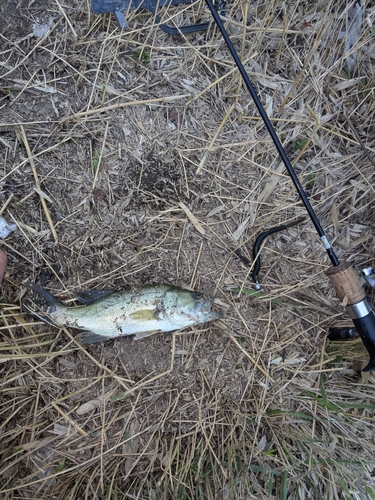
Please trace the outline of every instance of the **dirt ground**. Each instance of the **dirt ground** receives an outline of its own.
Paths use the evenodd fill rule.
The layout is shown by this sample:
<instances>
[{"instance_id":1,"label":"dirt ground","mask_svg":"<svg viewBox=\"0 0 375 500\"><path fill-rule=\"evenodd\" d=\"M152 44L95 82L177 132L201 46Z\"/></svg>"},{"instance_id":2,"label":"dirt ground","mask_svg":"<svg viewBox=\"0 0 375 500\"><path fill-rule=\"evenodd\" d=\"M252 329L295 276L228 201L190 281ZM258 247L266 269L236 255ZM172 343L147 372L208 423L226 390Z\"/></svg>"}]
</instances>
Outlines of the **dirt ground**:
<instances>
[{"instance_id":1,"label":"dirt ground","mask_svg":"<svg viewBox=\"0 0 375 500\"><path fill-rule=\"evenodd\" d=\"M0 245L8 254L8 268L2 288L0 359L0 486L3 498L114 499L375 499L373 376L359 372L368 356L359 340L337 345L325 339L331 325L352 326L324 273L331 264L309 219L267 239L261 253L261 294L254 294L251 269L233 254L237 249L252 262L252 246L259 232L307 215L217 30L171 37L158 28L151 13L141 10L129 12L129 29L120 30L113 15L94 15L87 0L3 0L0 7L0 215L18 227ZM350 53L356 64L348 75L342 33L354 3L326 1L252 2L226 4L226 27L339 259L351 261L357 270L374 264L375 66L375 10L373 2L364 3L362 25ZM81 347L74 339L76 332L43 324L22 313L19 306L29 280L38 282L61 300L72 300L81 289L115 289L152 283L169 283L203 292L224 316L217 322L135 341L131 336ZM180 26L210 19L203 2L161 10L163 21ZM371 289L366 289L370 301L375 299Z\"/></svg>"}]
</instances>

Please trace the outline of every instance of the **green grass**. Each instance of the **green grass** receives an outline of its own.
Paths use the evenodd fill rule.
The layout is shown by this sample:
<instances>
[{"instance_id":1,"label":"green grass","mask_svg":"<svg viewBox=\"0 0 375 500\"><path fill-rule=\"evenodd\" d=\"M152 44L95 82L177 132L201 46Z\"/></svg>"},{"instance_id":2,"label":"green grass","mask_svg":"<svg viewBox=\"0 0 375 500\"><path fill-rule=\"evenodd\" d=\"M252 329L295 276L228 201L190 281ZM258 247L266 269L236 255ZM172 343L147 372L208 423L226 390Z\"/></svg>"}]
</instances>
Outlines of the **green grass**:
<instances>
[{"instance_id":1,"label":"green grass","mask_svg":"<svg viewBox=\"0 0 375 500\"><path fill-rule=\"evenodd\" d=\"M144 49L136 52L132 55L132 59L135 61L140 61L147 64L150 63L151 58L150 54L151 53Z\"/></svg>"}]
</instances>

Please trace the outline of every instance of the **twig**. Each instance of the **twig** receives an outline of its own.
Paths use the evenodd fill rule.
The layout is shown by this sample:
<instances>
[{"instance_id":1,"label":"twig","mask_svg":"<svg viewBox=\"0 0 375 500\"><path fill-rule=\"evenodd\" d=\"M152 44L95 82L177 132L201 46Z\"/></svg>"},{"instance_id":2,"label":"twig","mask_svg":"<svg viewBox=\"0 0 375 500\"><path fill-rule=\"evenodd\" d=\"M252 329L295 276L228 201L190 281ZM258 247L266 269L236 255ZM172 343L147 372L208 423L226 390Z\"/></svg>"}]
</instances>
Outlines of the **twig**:
<instances>
[{"instance_id":1,"label":"twig","mask_svg":"<svg viewBox=\"0 0 375 500\"><path fill-rule=\"evenodd\" d=\"M60 3L59 0L56 0L56 2L59 8L71 30L73 34L74 38L77 38L77 34L72 25L72 24L69 19L64 9Z\"/></svg>"},{"instance_id":2,"label":"twig","mask_svg":"<svg viewBox=\"0 0 375 500\"><path fill-rule=\"evenodd\" d=\"M80 434L84 436L88 436L88 433L81 428L78 424L63 411L55 402L51 402L51 406L57 410L64 419L65 420L71 424Z\"/></svg>"},{"instance_id":3,"label":"twig","mask_svg":"<svg viewBox=\"0 0 375 500\"><path fill-rule=\"evenodd\" d=\"M27 138L25 131L23 126L21 124L20 128L23 142L27 152L28 157L32 170L36 186L39 191L42 191L35 165L33 157ZM40 200L53 236L56 242L58 241L58 237L51 217L44 197L39 194Z\"/></svg>"},{"instance_id":4,"label":"twig","mask_svg":"<svg viewBox=\"0 0 375 500\"><path fill-rule=\"evenodd\" d=\"M12 192L2 207L0 211L0 215L2 215L9 204L14 196L14 192L13 194Z\"/></svg>"},{"instance_id":5,"label":"twig","mask_svg":"<svg viewBox=\"0 0 375 500\"><path fill-rule=\"evenodd\" d=\"M108 131L109 122L107 121L103 140L101 149L100 154L96 168L94 173L94 179L93 181L91 190L93 191L95 187L97 180L98 175L101 162L103 155L105 145Z\"/></svg>"},{"instance_id":6,"label":"twig","mask_svg":"<svg viewBox=\"0 0 375 500\"><path fill-rule=\"evenodd\" d=\"M65 118L61 121L63 122L69 119L75 119L87 116L105 112L110 110L139 105L149 104L166 101L167 102L185 98L189 94L181 94L183 95L172 96L159 98L155 98L143 100L129 101L128 102L115 104L77 113L69 117Z\"/></svg>"},{"instance_id":7,"label":"twig","mask_svg":"<svg viewBox=\"0 0 375 500\"><path fill-rule=\"evenodd\" d=\"M213 147L220 133L228 119L234 108L236 104L232 104L232 105L224 117L216 131L216 132L209 146L205 152L204 153L201 161L196 171L196 175L200 174L201 171L207 159L209 153Z\"/></svg>"}]
</instances>

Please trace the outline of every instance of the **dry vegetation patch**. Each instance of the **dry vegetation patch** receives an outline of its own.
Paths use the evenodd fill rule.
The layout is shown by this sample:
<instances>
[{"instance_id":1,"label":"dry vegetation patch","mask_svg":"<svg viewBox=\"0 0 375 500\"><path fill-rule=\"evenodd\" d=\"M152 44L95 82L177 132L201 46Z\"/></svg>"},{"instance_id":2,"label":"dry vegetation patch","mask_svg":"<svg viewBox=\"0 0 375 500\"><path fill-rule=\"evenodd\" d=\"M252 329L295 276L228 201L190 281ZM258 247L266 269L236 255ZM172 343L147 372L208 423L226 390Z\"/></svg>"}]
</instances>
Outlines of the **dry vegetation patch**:
<instances>
[{"instance_id":1,"label":"dry vegetation patch","mask_svg":"<svg viewBox=\"0 0 375 500\"><path fill-rule=\"evenodd\" d=\"M251 247L259 231L306 215L218 31L171 37L160 30L146 11L130 12L128 30L120 31L113 16L93 16L88 1L72 0L25 1L4 0L0 6L0 197L3 216L18 227L1 245L8 254L8 269L2 288L0 354L0 486L2 498L128 499L374 499L374 410L373 375L362 377L358 367L367 356L357 341L328 346L325 337L330 324L350 324L324 274L330 263L309 220L267 240L262 252L263 296L251 296L250 270L233 255L237 248L251 260ZM361 266L374 265L375 12L373 3L366 2L359 36L347 55L342 37L353 2L332 1L231 2L226 5L227 29L339 257ZM84 347L75 342L74 332L39 323L22 313L18 304L28 279L36 280L61 299L71 299L81 289L103 289L162 282L195 288L214 298L215 308L223 312L223 320L180 333L157 335L137 342L127 337ZM210 18L202 1L162 10L162 19L170 24L190 24ZM349 75L344 60L355 53L355 68Z\"/></svg>"}]
</instances>

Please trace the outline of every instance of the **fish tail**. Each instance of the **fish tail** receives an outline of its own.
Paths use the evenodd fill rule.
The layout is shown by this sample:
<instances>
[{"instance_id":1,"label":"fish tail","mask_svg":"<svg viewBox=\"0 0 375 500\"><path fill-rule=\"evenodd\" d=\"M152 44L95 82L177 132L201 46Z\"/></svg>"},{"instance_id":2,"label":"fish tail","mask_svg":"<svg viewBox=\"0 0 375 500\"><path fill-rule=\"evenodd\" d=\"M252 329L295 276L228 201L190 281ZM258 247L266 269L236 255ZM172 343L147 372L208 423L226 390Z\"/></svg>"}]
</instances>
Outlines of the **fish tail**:
<instances>
[{"instance_id":1,"label":"fish tail","mask_svg":"<svg viewBox=\"0 0 375 500\"><path fill-rule=\"evenodd\" d=\"M31 301L23 298L22 302L22 306L23 310L35 318L53 326L58 326L53 322L50 317L44 314L39 310L34 309L33 305Z\"/></svg>"},{"instance_id":2,"label":"fish tail","mask_svg":"<svg viewBox=\"0 0 375 500\"><path fill-rule=\"evenodd\" d=\"M39 285L35 283L31 282L28 286L35 292L43 297L47 303L49 307L49 313L54 312L59 302L59 300L46 290Z\"/></svg>"}]
</instances>

